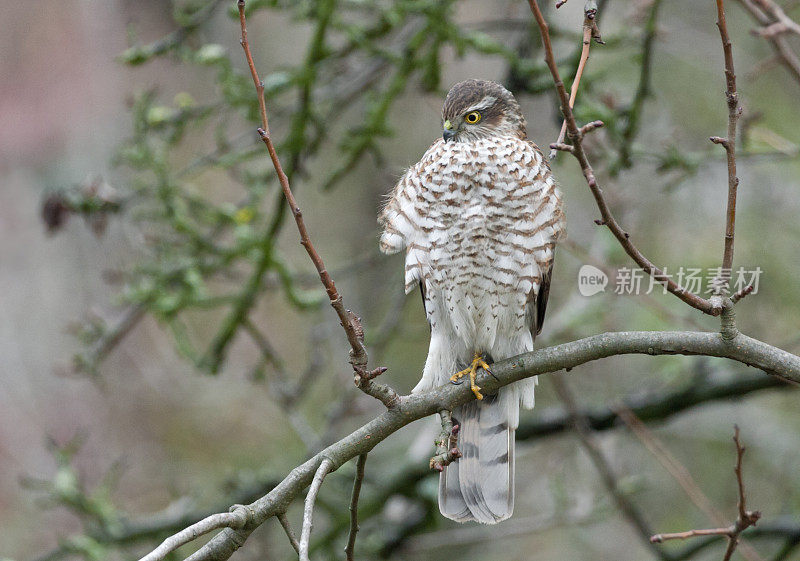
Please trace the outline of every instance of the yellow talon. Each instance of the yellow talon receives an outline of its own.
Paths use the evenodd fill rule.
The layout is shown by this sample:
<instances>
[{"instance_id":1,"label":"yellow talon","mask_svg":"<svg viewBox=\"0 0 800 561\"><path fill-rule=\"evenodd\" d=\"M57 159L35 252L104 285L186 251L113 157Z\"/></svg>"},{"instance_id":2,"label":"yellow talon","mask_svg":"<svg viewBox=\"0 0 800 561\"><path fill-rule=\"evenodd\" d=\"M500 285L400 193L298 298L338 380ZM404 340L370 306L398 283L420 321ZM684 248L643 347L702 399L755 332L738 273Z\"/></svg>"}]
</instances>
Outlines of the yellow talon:
<instances>
[{"instance_id":1,"label":"yellow talon","mask_svg":"<svg viewBox=\"0 0 800 561\"><path fill-rule=\"evenodd\" d=\"M476 384L477 368L482 368L491 374L490 366L483 360L482 355L476 352L470 367L456 373L449 378L451 382L455 383L464 376L469 375L470 387L475 396L478 400L482 400L483 396L480 392L480 387Z\"/></svg>"}]
</instances>

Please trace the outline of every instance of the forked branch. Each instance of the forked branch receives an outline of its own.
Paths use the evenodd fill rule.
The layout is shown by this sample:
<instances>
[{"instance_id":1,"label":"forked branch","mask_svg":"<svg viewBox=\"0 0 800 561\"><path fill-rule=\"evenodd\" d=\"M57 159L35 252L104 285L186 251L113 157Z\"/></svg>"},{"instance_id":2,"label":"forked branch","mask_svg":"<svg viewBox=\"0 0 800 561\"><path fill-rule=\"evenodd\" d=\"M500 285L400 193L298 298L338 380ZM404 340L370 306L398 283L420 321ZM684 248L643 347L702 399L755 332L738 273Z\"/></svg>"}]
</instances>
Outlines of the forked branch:
<instances>
[{"instance_id":1,"label":"forked branch","mask_svg":"<svg viewBox=\"0 0 800 561\"><path fill-rule=\"evenodd\" d=\"M617 223L605 199L582 145L583 133L577 124L569 102L569 97L560 76L556 63L549 33L549 27L538 5L537 0L527 0L540 30L546 63L551 73L561 104L561 109L566 121L568 136L572 143L570 152L578 161L583 174L600 212L601 218L597 223L608 227L611 232L629 256L648 274L665 286L667 290L689 305L709 315L718 316L722 311L722 302L713 302L689 291L679 285L643 255L630 239L630 235Z\"/></svg>"},{"instance_id":2,"label":"forked branch","mask_svg":"<svg viewBox=\"0 0 800 561\"><path fill-rule=\"evenodd\" d=\"M570 97L569 102L571 109L574 105L582 76L589 57L590 46L593 39L600 44L604 44L598 27L596 18L597 14L597 5L594 0L590 0L586 5L584 9L584 16L582 46L581 54L577 70L570 91ZM559 135L558 139L555 144L560 145L564 145L565 136L567 127L567 123L564 119ZM558 151L564 148L552 147L549 156L550 161L554 159Z\"/></svg>"},{"instance_id":3,"label":"forked branch","mask_svg":"<svg viewBox=\"0 0 800 561\"><path fill-rule=\"evenodd\" d=\"M746 504L745 487L742 472L742 460L745 450L739 439L739 429L736 425L733 439L736 450L736 461L734 471L736 476L738 496L737 505L738 514L735 522L730 527L690 530L682 532L654 535L649 539L653 543L661 543L665 541L677 539L686 539L699 536L708 536L723 535L728 538L728 544L722 561L729 561L738 544L740 534L749 527L754 526L761 517L761 513L757 511L747 511Z\"/></svg>"},{"instance_id":4,"label":"forked branch","mask_svg":"<svg viewBox=\"0 0 800 561\"><path fill-rule=\"evenodd\" d=\"M764 7L776 4L764 0L738 0L751 15L762 27L754 30L754 34L761 36L768 40L778 60L789 72L800 85L800 57L792 48L786 37L785 31L796 29L800 30L800 25L792 20L781 10L781 17L776 19L775 12Z\"/></svg>"}]
</instances>

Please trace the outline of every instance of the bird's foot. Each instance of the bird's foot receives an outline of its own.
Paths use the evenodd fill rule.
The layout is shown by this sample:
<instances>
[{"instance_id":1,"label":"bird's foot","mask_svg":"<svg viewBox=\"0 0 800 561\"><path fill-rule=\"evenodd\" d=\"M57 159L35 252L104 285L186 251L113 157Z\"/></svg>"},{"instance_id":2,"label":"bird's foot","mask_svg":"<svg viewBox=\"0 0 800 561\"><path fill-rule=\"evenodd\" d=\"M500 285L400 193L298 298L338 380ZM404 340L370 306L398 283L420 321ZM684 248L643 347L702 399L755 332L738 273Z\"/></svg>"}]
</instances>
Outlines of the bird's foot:
<instances>
[{"instance_id":1,"label":"bird's foot","mask_svg":"<svg viewBox=\"0 0 800 561\"><path fill-rule=\"evenodd\" d=\"M476 352L470 366L462 371L456 373L449 378L452 384L460 384L460 379L465 376L469 375L470 387L475 396L478 400L482 400L483 396L480 392L480 387L476 384L477 368L482 368L491 374L490 366L484 361L482 355Z\"/></svg>"}]
</instances>

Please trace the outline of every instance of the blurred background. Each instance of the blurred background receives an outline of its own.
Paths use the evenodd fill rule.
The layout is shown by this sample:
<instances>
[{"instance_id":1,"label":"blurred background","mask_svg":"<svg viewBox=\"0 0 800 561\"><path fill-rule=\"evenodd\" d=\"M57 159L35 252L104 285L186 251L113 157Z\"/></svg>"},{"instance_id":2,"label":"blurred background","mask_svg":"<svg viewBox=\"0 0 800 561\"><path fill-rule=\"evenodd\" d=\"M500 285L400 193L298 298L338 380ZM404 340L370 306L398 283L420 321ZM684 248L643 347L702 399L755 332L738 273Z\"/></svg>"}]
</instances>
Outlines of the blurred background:
<instances>
[{"instance_id":1,"label":"blurred background","mask_svg":"<svg viewBox=\"0 0 800 561\"><path fill-rule=\"evenodd\" d=\"M381 412L381 405L353 388L345 340L287 214L271 165L256 134L257 100L242 56L233 0L12 2L5 0L0 34L0 383L0 559L132 559L197 518L261 496L305 458ZM428 331L418 294L403 295L402 257L378 254L376 217L384 196L440 133L439 110L449 85L466 78L497 79L515 92L528 119L530 137L545 147L559 135L558 107L527 4L519 1L327 0L294 2L254 0L249 5L250 40L266 90L272 132L313 238L346 302L363 319L372 366L387 365L386 381L405 394L417 383L427 351ZM733 425L741 427L749 508L762 510L763 519L735 555L749 559L800 559L800 416L797 389L739 365L712 358L624 356L587 364L565 376L619 487L654 533L730 524L736 514ZM727 120L722 55L714 2L681 0L600 1L599 23L606 45L593 45L575 110L581 122L602 118L606 125L585 142L616 217L648 258L668 269L717 267L721 258L727 181L724 151L707 137L724 134ZM725 546L720 540L654 545L618 510L566 419L563 406L543 376L535 410L523 413L517 439L517 505L513 519L496 527L458 526L437 514L435 477L426 469L438 423L419 421L382 442L368 457L357 559L719 559ZM778 21L772 3L729 0L726 4L742 106L735 267L762 268L758 291L736 308L741 331L795 353L800 352L800 297L797 286L800 197L800 73L791 69L800 41L791 31L761 38L750 31ZM561 153L552 165L565 196L569 237L559 250L541 346L610 330L717 329L719 323L656 289L649 295L614 294L616 270L633 265L608 232L592 223L599 214L574 160ZM353 464L328 477L316 509L313 559L340 559L346 537ZM545 1L562 76L572 82L581 49L583 4L573 0L558 10ZM270 519L234 557L238 560L294 556L278 524ZM588 297L578 293L578 268L596 265L612 278L605 291ZM785 16L800 20L798 3L784 2ZM301 504L296 501L288 513L299 528Z\"/></svg>"}]
</instances>

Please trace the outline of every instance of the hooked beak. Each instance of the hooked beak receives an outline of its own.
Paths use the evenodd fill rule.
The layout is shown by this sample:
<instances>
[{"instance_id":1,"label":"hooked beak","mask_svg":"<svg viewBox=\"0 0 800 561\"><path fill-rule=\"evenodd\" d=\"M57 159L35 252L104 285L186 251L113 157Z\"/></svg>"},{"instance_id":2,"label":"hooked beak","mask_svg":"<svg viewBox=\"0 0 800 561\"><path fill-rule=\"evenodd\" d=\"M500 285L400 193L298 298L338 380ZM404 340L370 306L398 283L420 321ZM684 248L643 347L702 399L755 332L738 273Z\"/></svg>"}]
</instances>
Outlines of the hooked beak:
<instances>
[{"instance_id":1,"label":"hooked beak","mask_svg":"<svg viewBox=\"0 0 800 561\"><path fill-rule=\"evenodd\" d=\"M454 127L449 119L444 121L443 126L443 138L446 142L452 140L456 135L456 131L452 129Z\"/></svg>"}]
</instances>

